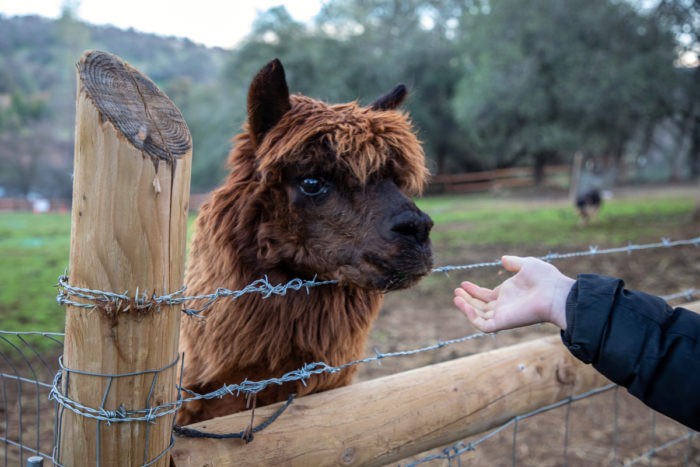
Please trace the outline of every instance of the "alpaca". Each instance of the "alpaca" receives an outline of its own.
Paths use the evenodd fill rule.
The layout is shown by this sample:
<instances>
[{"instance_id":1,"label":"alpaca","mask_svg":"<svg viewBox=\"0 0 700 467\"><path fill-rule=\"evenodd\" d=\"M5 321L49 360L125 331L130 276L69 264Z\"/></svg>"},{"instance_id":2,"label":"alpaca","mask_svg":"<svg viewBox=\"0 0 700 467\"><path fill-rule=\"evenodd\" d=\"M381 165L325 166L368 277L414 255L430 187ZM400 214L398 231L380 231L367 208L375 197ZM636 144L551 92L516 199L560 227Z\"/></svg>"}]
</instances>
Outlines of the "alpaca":
<instances>
[{"instance_id":1,"label":"alpaca","mask_svg":"<svg viewBox=\"0 0 700 467\"><path fill-rule=\"evenodd\" d=\"M407 92L402 84L365 108L353 102L334 106L302 95L289 95L283 65L274 59L254 77L248 93L248 120L229 157L230 175L202 207L195 226L186 275L188 294L212 293L217 286L237 290L266 275L272 285L296 278L339 281L336 285L316 287L308 294L303 292L265 298L258 294L246 294L235 300L220 300L203 312L205 319L185 317L181 325L180 346L185 355L182 386L203 394L229 384L278 377L307 363L323 361L335 366L362 357L371 324L377 315L385 292L411 286L432 270L432 257L429 233L434 223L408 196L420 193L428 177L424 154L408 116L397 110ZM317 375L305 382L269 387L257 394L257 406L284 400L292 393L302 395L349 384L357 370L354 366L337 373ZM195 401L184 405L177 417L181 425L244 410L245 396Z\"/></svg>"}]
</instances>

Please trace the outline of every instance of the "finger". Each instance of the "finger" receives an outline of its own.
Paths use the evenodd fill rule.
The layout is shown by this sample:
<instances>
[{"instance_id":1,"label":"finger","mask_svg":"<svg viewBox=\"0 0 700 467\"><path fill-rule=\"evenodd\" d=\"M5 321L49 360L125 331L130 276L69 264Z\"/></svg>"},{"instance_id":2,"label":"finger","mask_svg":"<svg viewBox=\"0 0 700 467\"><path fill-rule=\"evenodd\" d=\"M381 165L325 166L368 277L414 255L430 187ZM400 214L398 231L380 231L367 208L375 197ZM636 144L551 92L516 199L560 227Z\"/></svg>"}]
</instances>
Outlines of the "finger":
<instances>
[{"instance_id":1,"label":"finger","mask_svg":"<svg viewBox=\"0 0 700 467\"><path fill-rule=\"evenodd\" d=\"M459 297L466 302L480 314L492 310L496 307L496 302L492 301L487 303L472 296L466 291L463 289L459 288L455 290L455 296Z\"/></svg>"},{"instance_id":2,"label":"finger","mask_svg":"<svg viewBox=\"0 0 700 467\"><path fill-rule=\"evenodd\" d=\"M500 259L505 269L511 272L518 272L523 266L526 258L515 256L505 255Z\"/></svg>"},{"instance_id":3,"label":"finger","mask_svg":"<svg viewBox=\"0 0 700 467\"><path fill-rule=\"evenodd\" d=\"M460 296L454 296L453 302L458 309L472 322L479 317L476 312L473 308L465 299Z\"/></svg>"},{"instance_id":4,"label":"finger","mask_svg":"<svg viewBox=\"0 0 700 467\"><path fill-rule=\"evenodd\" d=\"M470 296L462 289L455 289L455 303L467 316L471 320L479 318L486 320L493 319L495 315L496 301L485 303L475 298ZM469 312L466 312L467 308L468 307Z\"/></svg>"},{"instance_id":5,"label":"finger","mask_svg":"<svg viewBox=\"0 0 700 467\"><path fill-rule=\"evenodd\" d=\"M480 313L465 300L460 296L455 296L454 301L455 306L463 313L476 328L483 332L493 332L498 330L496 321L492 317L482 317Z\"/></svg>"},{"instance_id":6,"label":"finger","mask_svg":"<svg viewBox=\"0 0 700 467\"><path fill-rule=\"evenodd\" d=\"M470 282L466 281L461 283L461 287L470 295L485 302L493 301L496 297L492 289L484 288Z\"/></svg>"}]
</instances>

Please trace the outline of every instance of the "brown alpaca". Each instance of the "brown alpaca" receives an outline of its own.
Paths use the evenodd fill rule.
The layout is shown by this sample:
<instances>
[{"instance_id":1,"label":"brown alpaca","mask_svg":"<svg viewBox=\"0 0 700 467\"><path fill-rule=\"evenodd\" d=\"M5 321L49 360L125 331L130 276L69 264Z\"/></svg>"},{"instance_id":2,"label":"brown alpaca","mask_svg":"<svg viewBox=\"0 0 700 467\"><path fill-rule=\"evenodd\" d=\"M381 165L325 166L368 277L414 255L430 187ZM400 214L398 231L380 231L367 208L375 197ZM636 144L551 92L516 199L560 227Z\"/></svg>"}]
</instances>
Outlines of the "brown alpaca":
<instances>
[{"instance_id":1,"label":"brown alpaca","mask_svg":"<svg viewBox=\"0 0 700 467\"><path fill-rule=\"evenodd\" d=\"M248 123L229 157L230 175L200 211L188 261L186 278L188 295L211 293L218 287L237 290L266 275L272 284L285 283L295 278L340 281L336 284L264 299L260 294L246 294L234 301L221 299L203 313L205 319L185 317L181 326L180 344L185 356L182 386L200 393L210 392L228 384L278 377L307 363L324 362L334 366L362 357L371 324L376 317L385 292L411 286L432 269L432 256L428 237L433 222L408 197L421 191L427 176L423 152L407 115L396 110L405 96L405 87L399 86L366 108L354 103L331 105L300 95L289 95L282 64L276 59L263 68L253 80L248 95ZM313 376L307 382L268 387L257 395L258 406L284 400L292 393L302 395L349 384L357 369L353 366L338 373ZM245 396L188 402L178 414L178 423L186 424L245 409Z\"/></svg>"}]
</instances>

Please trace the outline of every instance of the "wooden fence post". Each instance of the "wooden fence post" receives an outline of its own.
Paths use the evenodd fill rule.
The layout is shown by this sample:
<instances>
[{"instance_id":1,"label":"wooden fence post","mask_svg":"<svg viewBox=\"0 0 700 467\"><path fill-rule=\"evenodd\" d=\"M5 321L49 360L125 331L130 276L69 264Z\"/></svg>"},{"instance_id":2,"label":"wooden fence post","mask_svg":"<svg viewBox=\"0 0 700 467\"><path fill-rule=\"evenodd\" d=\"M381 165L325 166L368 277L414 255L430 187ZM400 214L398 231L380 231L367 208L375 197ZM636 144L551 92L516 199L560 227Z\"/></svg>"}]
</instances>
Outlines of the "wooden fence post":
<instances>
[{"instance_id":1,"label":"wooden fence post","mask_svg":"<svg viewBox=\"0 0 700 467\"><path fill-rule=\"evenodd\" d=\"M180 290L183 282L192 145L189 131L178 109L147 77L117 57L105 52L87 51L78 63L78 85L76 113L75 156L69 286L118 293L127 292L131 300L93 301L76 297L71 300L96 306L90 309L67 304L65 337L61 394L89 408L102 409L111 417L127 411L144 410L177 400L176 387L177 359L180 307L154 303L151 298ZM151 462L164 453L153 465L168 466L173 414L147 421L101 422L60 406L56 460L64 465L139 465ZM135 376L110 377L93 375L121 375L138 372ZM143 305L152 305L137 309L137 292ZM166 367L163 371L142 373Z\"/></svg>"},{"instance_id":2,"label":"wooden fence post","mask_svg":"<svg viewBox=\"0 0 700 467\"><path fill-rule=\"evenodd\" d=\"M570 178L571 178L569 190L569 199L571 203L575 204L578 194L580 180L583 161L583 155L580 151L575 153L573 160Z\"/></svg>"}]
</instances>

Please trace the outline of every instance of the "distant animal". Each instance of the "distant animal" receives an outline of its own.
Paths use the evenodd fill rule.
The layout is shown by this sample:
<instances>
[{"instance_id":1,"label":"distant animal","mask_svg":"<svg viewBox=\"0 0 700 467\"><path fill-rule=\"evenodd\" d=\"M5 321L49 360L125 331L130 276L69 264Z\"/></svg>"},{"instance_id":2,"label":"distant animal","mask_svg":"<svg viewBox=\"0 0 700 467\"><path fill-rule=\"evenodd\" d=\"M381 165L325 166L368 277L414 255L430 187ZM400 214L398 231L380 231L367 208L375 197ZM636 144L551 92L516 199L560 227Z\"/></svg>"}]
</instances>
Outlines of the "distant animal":
<instances>
[{"instance_id":1,"label":"distant animal","mask_svg":"<svg viewBox=\"0 0 700 467\"><path fill-rule=\"evenodd\" d=\"M410 287L432 270L432 255L429 234L434 222L412 202L411 196L420 193L428 177L424 154L408 115L398 110L408 91L401 84L366 107L354 102L336 105L289 93L282 64L274 59L254 77L248 93L248 121L227 161L231 170L225 181L202 207L195 225L186 274L188 294L213 293L218 286L236 290L266 276L271 284L282 284L296 278L340 281L336 284L280 296L244 295L234 301L222 299L203 312L204 319L184 317L179 338L185 357L181 384L192 391L207 393L233 383L277 377L311 362L324 362L334 366L362 357L370 328L377 315L385 292ZM284 400L292 393L302 395L349 384L357 368L351 367L337 373L316 375L305 382L269 387L256 395L258 406ZM220 398L186 403L178 414L178 424L186 424L245 409L245 396Z\"/></svg>"},{"instance_id":2,"label":"distant animal","mask_svg":"<svg viewBox=\"0 0 700 467\"><path fill-rule=\"evenodd\" d=\"M596 217L599 210L602 204L602 199L600 191L596 189L593 189L578 195L576 199L576 207L580 220L580 224L585 225Z\"/></svg>"}]
</instances>

